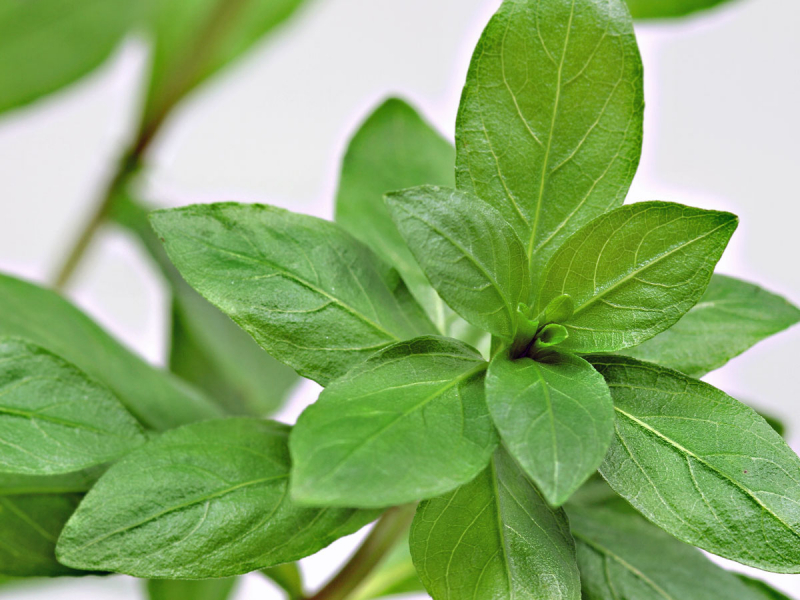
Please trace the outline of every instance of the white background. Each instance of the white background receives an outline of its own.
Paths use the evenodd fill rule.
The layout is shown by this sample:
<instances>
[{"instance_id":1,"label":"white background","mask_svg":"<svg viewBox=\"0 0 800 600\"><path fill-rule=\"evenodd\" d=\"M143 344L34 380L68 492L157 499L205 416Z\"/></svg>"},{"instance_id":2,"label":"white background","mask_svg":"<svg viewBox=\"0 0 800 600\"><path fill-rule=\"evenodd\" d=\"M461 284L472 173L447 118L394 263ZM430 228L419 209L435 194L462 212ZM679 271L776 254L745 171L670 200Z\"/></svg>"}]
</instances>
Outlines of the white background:
<instances>
[{"instance_id":1,"label":"white background","mask_svg":"<svg viewBox=\"0 0 800 600\"><path fill-rule=\"evenodd\" d=\"M190 99L165 130L152 156L151 197L165 206L219 200L263 201L330 218L340 158L348 136L371 108L387 95L399 94L415 103L444 134L452 138L455 113L472 47L499 0L316 0L276 36ZM645 66L647 100L644 153L629 201L659 199L733 211L742 221L718 270L757 282L800 304L800 204L798 194L800 107L800 3L795 0L742 0L677 25L641 25L637 29ZM46 283L86 217L115 156L129 134L145 58L143 43L132 40L98 73L72 88L31 107L0 118L0 270ZM103 230L73 282L69 295L116 335L154 363L164 363L166 299L160 281L133 241L117 230ZM800 326L761 345L709 377L710 382L787 420L794 442L800 441L800 372ZM132 599L141 597L139 581L123 577L52 582L35 588L0 591L0 597L23 599ZM357 540L342 540L302 565L311 585L316 585L342 561ZM236 599L281 597L255 574L244 579ZM290 420L315 396L316 387L306 384L283 416ZM774 585L800 594L800 576L769 576Z\"/></svg>"}]
</instances>

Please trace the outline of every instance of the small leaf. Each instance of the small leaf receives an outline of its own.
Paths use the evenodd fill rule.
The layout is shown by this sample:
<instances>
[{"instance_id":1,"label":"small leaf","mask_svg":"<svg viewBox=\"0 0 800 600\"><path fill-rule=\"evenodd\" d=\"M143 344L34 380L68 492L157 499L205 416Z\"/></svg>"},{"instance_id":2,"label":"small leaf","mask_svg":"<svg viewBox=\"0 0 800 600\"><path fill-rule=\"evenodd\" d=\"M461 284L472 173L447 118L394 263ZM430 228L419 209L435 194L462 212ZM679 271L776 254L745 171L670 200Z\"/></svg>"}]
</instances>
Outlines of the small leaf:
<instances>
[{"instance_id":1,"label":"small leaf","mask_svg":"<svg viewBox=\"0 0 800 600\"><path fill-rule=\"evenodd\" d=\"M760 596L754 594L734 575L713 564L696 549L675 539L647 522L635 513L595 507L591 508L568 506L568 512L571 529L576 542L584 600L608 600L619 599L644 600L759 600Z\"/></svg>"},{"instance_id":2,"label":"small leaf","mask_svg":"<svg viewBox=\"0 0 800 600\"><path fill-rule=\"evenodd\" d=\"M622 204L638 165L642 144L643 99L642 66L630 16L623 0L506 0L488 24L474 52L461 101L456 126L456 176L458 189L472 192L496 207L514 228L526 248L532 273L537 276L564 239L595 217Z\"/></svg>"},{"instance_id":3,"label":"small leaf","mask_svg":"<svg viewBox=\"0 0 800 600\"><path fill-rule=\"evenodd\" d=\"M754 599L763 600L793 600L764 582L741 574L736 574L736 577L750 589L751 595L753 595Z\"/></svg>"},{"instance_id":4,"label":"small leaf","mask_svg":"<svg viewBox=\"0 0 800 600\"><path fill-rule=\"evenodd\" d=\"M421 502L411 528L411 553L421 579L434 600L457 600L521 598L532 600L580 600L580 584L575 555L575 549L564 510L553 510L506 453L499 448L488 467L471 482L444 496Z\"/></svg>"},{"instance_id":5,"label":"small leaf","mask_svg":"<svg viewBox=\"0 0 800 600\"><path fill-rule=\"evenodd\" d=\"M112 466L88 494L61 534L58 546L59 561L77 568L107 570L148 578L194 579L232 576L294 560L314 553L340 537L355 531L376 517L375 512L340 509L300 508L290 500L287 493L290 463L287 442L289 427L277 423L244 418L233 418L193 424L165 433Z\"/></svg>"},{"instance_id":6,"label":"small leaf","mask_svg":"<svg viewBox=\"0 0 800 600\"><path fill-rule=\"evenodd\" d=\"M548 348L560 344L568 338L569 334L568 330L562 325L555 323L550 323L542 328L535 343L535 347L544 348Z\"/></svg>"},{"instance_id":7,"label":"small leaf","mask_svg":"<svg viewBox=\"0 0 800 600\"><path fill-rule=\"evenodd\" d=\"M627 0L628 5L634 19L665 19L685 16L700 11L704 11L722 4L730 0Z\"/></svg>"},{"instance_id":8,"label":"small leaf","mask_svg":"<svg viewBox=\"0 0 800 600\"><path fill-rule=\"evenodd\" d=\"M570 296L566 294L562 294L552 299L544 309L540 320L545 323L561 323L569 319L572 315L574 311L574 302Z\"/></svg>"},{"instance_id":9,"label":"small leaf","mask_svg":"<svg viewBox=\"0 0 800 600\"><path fill-rule=\"evenodd\" d=\"M72 365L40 347L14 338L0 338L0 471L28 475L51 475L77 471L115 459L145 441L141 427L124 409L108 388L87 376Z\"/></svg>"},{"instance_id":10,"label":"small leaf","mask_svg":"<svg viewBox=\"0 0 800 600\"><path fill-rule=\"evenodd\" d=\"M151 580L146 583L149 600L226 600L231 597L237 582L237 578L225 578L223 579L212 579L195 581L187 580Z\"/></svg>"},{"instance_id":11,"label":"small leaf","mask_svg":"<svg viewBox=\"0 0 800 600\"><path fill-rule=\"evenodd\" d=\"M410 295L395 271L391 270L366 247L331 222L269 206L221 203L157 211L150 216L157 233L163 240L170 258L189 284L236 322L272 355L304 375L324 385L343 374L370 354L391 343L434 331L433 326Z\"/></svg>"},{"instance_id":12,"label":"small leaf","mask_svg":"<svg viewBox=\"0 0 800 600\"><path fill-rule=\"evenodd\" d=\"M528 358L512 360L499 353L491 362L486 381L487 405L506 448L537 485L551 505L559 506L596 471L606 453L613 433L614 413L610 393L602 377L583 359L569 355L557 355L550 364L536 362Z\"/></svg>"},{"instance_id":13,"label":"small leaf","mask_svg":"<svg viewBox=\"0 0 800 600\"><path fill-rule=\"evenodd\" d=\"M433 286L452 309L471 323L507 340L513 339L516 329L516 312L519 303L527 301L530 293L529 272L524 248L516 235L497 210L476 197L456 190L431 186L424 186L387 194L387 202L398 229Z\"/></svg>"},{"instance_id":14,"label":"small leaf","mask_svg":"<svg viewBox=\"0 0 800 600\"><path fill-rule=\"evenodd\" d=\"M707 286L713 270L737 224L737 218L729 213L703 210L665 202L644 202L622 207L600 217L573 235L558 250L546 268L538 302L539 311L557 297L567 293L574 301L574 313L564 324L570 332L562 348L581 353L611 352L637 345L670 327L699 300Z\"/></svg>"},{"instance_id":15,"label":"small leaf","mask_svg":"<svg viewBox=\"0 0 800 600\"><path fill-rule=\"evenodd\" d=\"M751 409L709 385L668 369L629 358L609 356L595 358L592 363L605 378L611 390L616 412L616 436L600 471L612 487L649 519L679 539L718 555L768 571L800 573L800 460L768 423Z\"/></svg>"},{"instance_id":16,"label":"small leaf","mask_svg":"<svg viewBox=\"0 0 800 600\"><path fill-rule=\"evenodd\" d=\"M49 350L109 387L128 410L145 425L157 429L169 429L185 423L222 416L222 411L209 400L171 374L153 368L119 344L85 315L54 292L8 276L0 275L0 336L20 337Z\"/></svg>"},{"instance_id":17,"label":"small leaf","mask_svg":"<svg viewBox=\"0 0 800 600\"><path fill-rule=\"evenodd\" d=\"M296 562L284 563L271 567L261 569L261 573L282 589L287 595L287 600L304 600L305 596L302 576Z\"/></svg>"},{"instance_id":18,"label":"small leaf","mask_svg":"<svg viewBox=\"0 0 800 600\"><path fill-rule=\"evenodd\" d=\"M470 480L485 467L498 441L486 408L484 393L485 363L476 351L462 343L445 338L424 337L393 345L376 354L325 389L317 402L303 411L292 433L290 445L293 459L292 494L298 501L315 505L382 507L397 505L444 493Z\"/></svg>"},{"instance_id":19,"label":"small leaf","mask_svg":"<svg viewBox=\"0 0 800 600\"><path fill-rule=\"evenodd\" d=\"M700 377L719 367L760 341L793 325L800 322L800 310L781 297L770 293L755 285L722 275L714 275L703 297L675 325L637 347L625 350L625 354L678 370L693 377Z\"/></svg>"}]
</instances>

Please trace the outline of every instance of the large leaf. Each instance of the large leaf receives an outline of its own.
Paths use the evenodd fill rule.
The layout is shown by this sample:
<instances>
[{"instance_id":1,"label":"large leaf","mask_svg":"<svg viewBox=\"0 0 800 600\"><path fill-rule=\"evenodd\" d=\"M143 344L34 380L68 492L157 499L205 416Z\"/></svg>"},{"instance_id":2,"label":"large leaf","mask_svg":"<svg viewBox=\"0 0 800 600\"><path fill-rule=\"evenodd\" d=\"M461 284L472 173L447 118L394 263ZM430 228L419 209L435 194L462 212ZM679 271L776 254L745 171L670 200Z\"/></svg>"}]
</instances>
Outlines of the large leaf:
<instances>
[{"instance_id":1,"label":"large leaf","mask_svg":"<svg viewBox=\"0 0 800 600\"><path fill-rule=\"evenodd\" d=\"M709 9L728 1L730 0L626 0L632 14L635 19L653 19L672 18L684 16L695 12Z\"/></svg>"},{"instance_id":2,"label":"large leaf","mask_svg":"<svg viewBox=\"0 0 800 600\"><path fill-rule=\"evenodd\" d=\"M66 526L58 544L59 561L77 568L108 570L141 577L183 579L227 577L309 556L341 536L352 533L377 516L372 512L343 509L300 508L288 498L289 458L287 443L289 428L277 423L244 418L233 418L193 424L165 433L112 466L87 495Z\"/></svg>"},{"instance_id":3,"label":"large leaf","mask_svg":"<svg viewBox=\"0 0 800 600\"><path fill-rule=\"evenodd\" d=\"M398 229L433 286L450 307L471 323L498 336L511 340L515 336L517 308L520 302L528 302L530 291L529 269L524 247L512 228L498 211L475 196L449 188L422 186L387 195L387 202Z\"/></svg>"},{"instance_id":4,"label":"large leaf","mask_svg":"<svg viewBox=\"0 0 800 600\"><path fill-rule=\"evenodd\" d=\"M605 378L611 390L616 412L616 437L600 470L611 486L649 519L678 538L715 554L769 571L800 573L800 460L768 423L751 409L709 385L665 368L624 357L601 357L592 362Z\"/></svg>"},{"instance_id":5,"label":"large leaf","mask_svg":"<svg viewBox=\"0 0 800 600\"><path fill-rule=\"evenodd\" d=\"M642 66L630 17L623 0L506 0L487 27L476 48L463 93L456 126L457 182L460 189L470 190L498 208L526 246L532 271L537 277L549 257L567 236L591 219L623 203L638 164L642 140L643 99Z\"/></svg>"},{"instance_id":6,"label":"large leaf","mask_svg":"<svg viewBox=\"0 0 800 600\"><path fill-rule=\"evenodd\" d=\"M0 471L30 475L49 475L73 472L112 460L144 442L145 438L140 425L125 410L109 389L70 364L40 347L14 338L0 338Z\"/></svg>"},{"instance_id":7,"label":"large leaf","mask_svg":"<svg viewBox=\"0 0 800 600\"><path fill-rule=\"evenodd\" d=\"M559 506L597 470L607 451L614 429L614 411L610 394L603 378L583 359L570 355L557 355L545 364L526 358L511 360L501 352L491 361L486 380L486 395L489 411L507 449L536 484L551 505Z\"/></svg>"},{"instance_id":8,"label":"large leaf","mask_svg":"<svg viewBox=\"0 0 800 600\"><path fill-rule=\"evenodd\" d=\"M194 581L186 580L151 580L146 583L149 600L226 600L231 597L237 582L236 578L223 578Z\"/></svg>"},{"instance_id":9,"label":"large leaf","mask_svg":"<svg viewBox=\"0 0 800 600\"><path fill-rule=\"evenodd\" d=\"M0 112L19 107L57 90L77 80L93 70L106 60L141 15L142 2L138 0L6 0L0 4Z\"/></svg>"},{"instance_id":10,"label":"large leaf","mask_svg":"<svg viewBox=\"0 0 800 600\"><path fill-rule=\"evenodd\" d=\"M0 496L0 574L20 577L51 576L77 574L75 571L59 563L55 556L56 541L67 519L72 515L79 503L81 496L74 494L52 494L48 495L30 495Z\"/></svg>"},{"instance_id":11,"label":"large leaf","mask_svg":"<svg viewBox=\"0 0 800 600\"><path fill-rule=\"evenodd\" d=\"M0 275L0 335L22 337L54 353L108 386L131 413L144 424L156 429L167 429L190 422L221 416L221 411L208 400L170 374L153 368L124 348L81 312L54 292L8 276Z\"/></svg>"},{"instance_id":12,"label":"large leaf","mask_svg":"<svg viewBox=\"0 0 800 600\"><path fill-rule=\"evenodd\" d=\"M188 283L248 332L271 354L296 369L299 373L325 385L377 350L391 343L433 331L433 326L410 295L395 271L391 270L366 247L331 222L269 206L221 203L154 212L151 218L157 233L164 241L169 256Z\"/></svg>"},{"instance_id":13,"label":"large leaf","mask_svg":"<svg viewBox=\"0 0 800 600\"><path fill-rule=\"evenodd\" d=\"M568 511L571 530L577 546L584 600L617 600L621 599L642 600L758 600L762 597L753 593L734 575L713 564L696 549L671 537L632 512L625 512L603 508L579 508L569 506Z\"/></svg>"},{"instance_id":14,"label":"large leaf","mask_svg":"<svg viewBox=\"0 0 800 600\"><path fill-rule=\"evenodd\" d=\"M423 502L419 506L411 530L411 553L421 579L434 600L504 600L510 598L524 598L528 600L579 600L580 586L574 547L566 516L561 509L553 510L507 454L502 449L497 451L489 467L471 482L444 496Z\"/></svg>"},{"instance_id":15,"label":"large leaf","mask_svg":"<svg viewBox=\"0 0 800 600\"><path fill-rule=\"evenodd\" d=\"M662 333L638 346L625 350L624 354L663 365L681 371L690 376L699 377L723 365L758 342L795 324L800 320L800 310L781 297L770 293L755 285L722 275L713 275L703 298L674 325Z\"/></svg>"},{"instance_id":16,"label":"large leaf","mask_svg":"<svg viewBox=\"0 0 800 600\"><path fill-rule=\"evenodd\" d=\"M293 459L292 496L305 503L321 505L376 507L391 506L438 495L469 481L485 467L498 441L485 404L484 379L486 364L476 351L462 343L445 338L425 337L393 345L376 354L325 389L317 402L303 411L292 433L290 445Z\"/></svg>"},{"instance_id":17,"label":"large leaf","mask_svg":"<svg viewBox=\"0 0 800 600\"><path fill-rule=\"evenodd\" d=\"M637 345L670 327L698 301L706 289L714 268L737 224L737 218L729 213L704 210L666 202L642 202L617 209L595 220L570 237L552 258L544 274L538 304L539 310L543 310L551 300L563 294L569 294L574 302L574 314L564 323L570 335L561 347L576 352L610 352Z\"/></svg>"}]
</instances>

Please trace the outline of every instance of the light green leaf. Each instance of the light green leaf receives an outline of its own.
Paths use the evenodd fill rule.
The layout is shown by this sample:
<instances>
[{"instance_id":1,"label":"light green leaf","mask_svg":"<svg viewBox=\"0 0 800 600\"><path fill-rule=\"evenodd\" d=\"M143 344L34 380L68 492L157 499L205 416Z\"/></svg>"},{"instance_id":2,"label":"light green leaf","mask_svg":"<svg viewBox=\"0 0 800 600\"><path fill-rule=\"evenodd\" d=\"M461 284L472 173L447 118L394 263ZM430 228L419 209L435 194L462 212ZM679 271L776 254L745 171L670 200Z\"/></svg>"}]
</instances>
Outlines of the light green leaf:
<instances>
[{"instance_id":1,"label":"light green leaf","mask_svg":"<svg viewBox=\"0 0 800 600\"><path fill-rule=\"evenodd\" d=\"M75 575L79 573L59 563L55 556L56 541L67 519L72 515L79 503L81 496L76 494L49 494L47 495L28 495L0 496L0 574L19 577Z\"/></svg>"},{"instance_id":2,"label":"light green leaf","mask_svg":"<svg viewBox=\"0 0 800 600\"><path fill-rule=\"evenodd\" d=\"M514 228L526 247L532 273L536 276L566 237L595 217L623 203L638 164L642 140L643 100L642 67L630 16L623 0L506 0L486 28L474 52L456 123L456 178L459 189L468 190L494 205Z\"/></svg>"},{"instance_id":3,"label":"light green leaf","mask_svg":"<svg viewBox=\"0 0 800 600\"><path fill-rule=\"evenodd\" d=\"M395 271L390 269L367 248L331 222L269 206L221 203L154 212L151 218L157 233L164 241L169 256L188 283L235 321L272 355L323 385L342 375L373 352L389 344L434 331L433 326L413 299Z\"/></svg>"},{"instance_id":4,"label":"light green leaf","mask_svg":"<svg viewBox=\"0 0 800 600\"><path fill-rule=\"evenodd\" d=\"M78 471L114 459L146 441L141 426L125 410L110 390L67 362L40 347L15 338L0 338L0 471L28 475L51 475Z\"/></svg>"},{"instance_id":5,"label":"light green leaf","mask_svg":"<svg viewBox=\"0 0 800 600\"><path fill-rule=\"evenodd\" d=\"M444 496L421 502L411 528L411 553L421 579L434 600L458 600L523 598L527 600L579 600L580 584L573 542L565 513L559 509L551 509L540 494L506 453L500 448L487 468L471 482Z\"/></svg>"},{"instance_id":6,"label":"light green leaf","mask_svg":"<svg viewBox=\"0 0 800 600\"><path fill-rule=\"evenodd\" d=\"M0 112L22 106L76 81L96 68L105 61L141 16L142 4L139 0L8 0L0 4Z\"/></svg>"},{"instance_id":7,"label":"light green leaf","mask_svg":"<svg viewBox=\"0 0 800 600\"><path fill-rule=\"evenodd\" d=\"M576 542L584 600L733 600L758 600L759 596L749 591L736 576L715 565L696 549L675 539L647 522L635 513L602 508L581 508L567 507L572 534Z\"/></svg>"},{"instance_id":8,"label":"light green leaf","mask_svg":"<svg viewBox=\"0 0 800 600\"><path fill-rule=\"evenodd\" d=\"M602 377L583 359L570 355L555 355L546 364L526 358L510 360L505 353L500 353L491 361L486 380L486 401L494 422L507 449L534 482L551 505L560 506L597 470L607 451L614 428L614 412L610 393Z\"/></svg>"},{"instance_id":9,"label":"light green leaf","mask_svg":"<svg viewBox=\"0 0 800 600\"><path fill-rule=\"evenodd\" d=\"M471 323L509 341L516 334L516 314L518 303L529 301L530 289L529 271L524 247L517 236L498 211L475 196L452 189L427 185L386 195L387 203L397 227L431 283L451 308Z\"/></svg>"},{"instance_id":10,"label":"light green leaf","mask_svg":"<svg viewBox=\"0 0 800 600\"><path fill-rule=\"evenodd\" d=\"M657 19L681 17L692 13L709 9L729 1L730 0L627 0L628 5L632 14L634 19Z\"/></svg>"},{"instance_id":11,"label":"light green leaf","mask_svg":"<svg viewBox=\"0 0 800 600\"><path fill-rule=\"evenodd\" d=\"M296 562L285 563L270 567L261 570L262 574L268 578L282 589L287 595L288 600L305 600L304 588L301 574Z\"/></svg>"},{"instance_id":12,"label":"light green leaf","mask_svg":"<svg viewBox=\"0 0 800 600\"><path fill-rule=\"evenodd\" d=\"M624 351L628 355L678 370L693 377L699 377L719 367L760 341L793 325L800 321L800 310L781 297L770 293L755 285L737 279L714 274L703 297L674 325L662 333L638 346Z\"/></svg>"},{"instance_id":13,"label":"light green leaf","mask_svg":"<svg viewBox=\"0 0 800 600\"><path fill-rule=\"evenodd\" d=\"M61 535L58 546L59 561L77 568L108 570L147 578L193 579L231 576L294 560L314 553L340 537L355 531L377 516L375 512L346 509L299 508L288 498L289 458L287 443L289 428L277 423L244 418L233 418L193 424L165 433L112 466L87 495Z\"/></svg>"},{"instance_id":14,"label":"light green leaf","mask_svg":"<svg viewBox=\"0 0 800 600\"><path fill-rule=\"evenodd\" d=\"M25 475L6 473L0 473L0 496L15 495L64 494L84 492L88 491L105 471L108 465L99 465L82 470L59 475L39 476Z\"/></svg>"},{"instance_id":15,"label":"light green leaf","mask_svg":"<svg viewBox=\"0 0 800 600\"><path fill-rule=\"evenodd\" d=\"M237 578L224 578L193 581L189 580L149 580L146 585L149 600L226 600L231 597L237 582Z\"/></svg>"},{"instance_id":16,"label":"light green leaf","mask_svg":"<svg viewBox=\"0 0 800 600\"><path fill-rule=\"evenodd\" d=\"M444 493L470 480L485 467L497 443L497 438L486 408L484 393L484 376L487 365L475 350L458 341L440 337L423 337L393 345L377 353L323 390L318 401L302 412L292 433L290 444L293 461L291 493L300 502L317 505L379 507L398 505Z\"/></svg>"},{"instance_id":17,"label":"light green leaf","mask_svg":"<svg viewBox=\"0 0 800 600\"><path fill-rule=\"evenodd\" d=\"M754 599L763 600L792 600L788 596L778 591L762 581L745 576L741 574L737 574L738 579L748 587Z\"/></svg>"},{"instance_id":18,"label":"light green leaf","mask_svg":"<svg viewBox=\"0 0 800 600\"><path fill-rule=\"evenodd\" d=\"M151 367L119 344L85 315L54 292L8 276L0 275L0 335L24 338L49 350L109 387L128 410L144 424L155 429L167 429L189 422L221 416L221 411L209 400L170 374Z\"/></svg>"},{"instance_id":19,"label":"light green leaf","mask_svg":"<svg viewBox=\"0 0 800 600\"><path fill-rule=\"evenodd\" d=\"M616 410L616 437L600 470L611 486L649 519L679 539L718 555L768 571L800 573L800 460L768 423L751 409L711 386L671 370L625 357L597 357L593 362L610 387Z\"/></svg>"},{"instance_id":20,"label":"light green leaf","mask_svg":"<svg viewBox=\"0 0 800 600\"><path fill-rule=\"evenodd\" d=\"M411 558L408 536L398 542L389 554L370 575L353 593L351 600L370 600L415 592L424 592L425 588L419 578Z\"/></svg>"},{"instance_id":21,"label":"light green leaf","mask_svg":"<svg viewBox=\"0 0 800 600\"><path fill-rule=\"evenodd\" d=\"M554 298L562 294L569 294L574 302L573 315L563 323L569 332L569 338L561 345L562 349L583 353L610 352L637 345L670 327L699 300L706 288L714 268L737 224L737 218L729 213L704 210L666 202L644 202L622 207L600 217L569 238L553 257L544 273L537 308L541 311Z\"/></svg>"}]
</instances>

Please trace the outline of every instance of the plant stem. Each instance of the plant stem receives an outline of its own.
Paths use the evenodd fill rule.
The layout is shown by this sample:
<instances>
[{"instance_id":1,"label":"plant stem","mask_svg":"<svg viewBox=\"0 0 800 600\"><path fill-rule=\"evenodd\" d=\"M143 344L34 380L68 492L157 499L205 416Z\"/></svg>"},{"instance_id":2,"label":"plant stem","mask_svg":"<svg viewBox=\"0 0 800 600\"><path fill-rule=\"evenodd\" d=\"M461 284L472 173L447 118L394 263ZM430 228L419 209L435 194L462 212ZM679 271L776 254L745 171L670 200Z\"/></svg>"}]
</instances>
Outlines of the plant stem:
<instances>
[{"instance_id":1,"label":"plant stem","mask_svg":"<svg viewBox=\"0 0 800 600\"><path fill-rule=\"evenodd\" d=\"M408 528L414 513L415 505L405 505L390 509L379 519L370 533L352 557L333 578L318 592L306 600L345 600L373 570Z\"/></svg>"}]
</instances>

